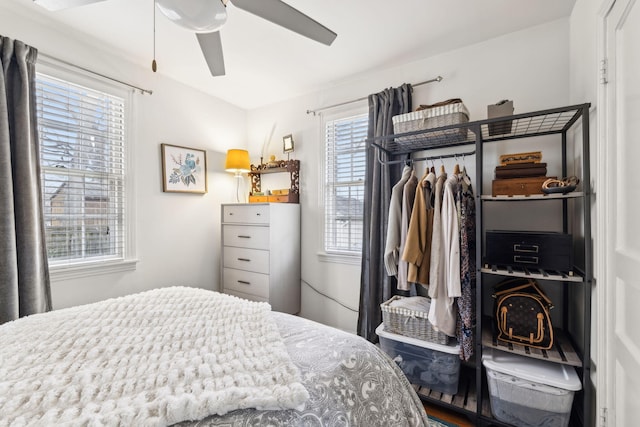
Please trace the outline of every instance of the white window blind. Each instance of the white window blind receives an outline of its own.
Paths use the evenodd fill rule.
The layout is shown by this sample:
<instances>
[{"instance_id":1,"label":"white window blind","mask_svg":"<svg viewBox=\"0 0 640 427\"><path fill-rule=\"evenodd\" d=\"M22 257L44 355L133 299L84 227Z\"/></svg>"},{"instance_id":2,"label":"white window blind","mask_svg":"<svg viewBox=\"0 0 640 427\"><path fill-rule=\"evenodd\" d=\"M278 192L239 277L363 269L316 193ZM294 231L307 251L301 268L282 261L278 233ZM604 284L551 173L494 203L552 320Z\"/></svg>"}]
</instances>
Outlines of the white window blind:
<instances>
[{"instance_id":1,"label":"white window blind","mask_svg":"<svg viewBox=\"0 0 640 427\"><path fill-rule=\"evenodd\" d=\"M366 161L366 141L369 117L365 114L326 122L326 157L325 198L325 252L349 255L360 255L362 247L364 191L364 185Z\"/></svg>"},{"instance_id":2,"label":"white window blind","mask_svg":"<svg viewBox=\"0 0 640 427\"><path fill-rule=\"evenodd\" d=\"M38 126L40 142L41 174L47 249L50 265L72 265L94 261L123 259L125 255L127 219L125 185L126 160L125 155L125 100L116 96L39 73L36 81Z\"/></svg>"}]
</instances>

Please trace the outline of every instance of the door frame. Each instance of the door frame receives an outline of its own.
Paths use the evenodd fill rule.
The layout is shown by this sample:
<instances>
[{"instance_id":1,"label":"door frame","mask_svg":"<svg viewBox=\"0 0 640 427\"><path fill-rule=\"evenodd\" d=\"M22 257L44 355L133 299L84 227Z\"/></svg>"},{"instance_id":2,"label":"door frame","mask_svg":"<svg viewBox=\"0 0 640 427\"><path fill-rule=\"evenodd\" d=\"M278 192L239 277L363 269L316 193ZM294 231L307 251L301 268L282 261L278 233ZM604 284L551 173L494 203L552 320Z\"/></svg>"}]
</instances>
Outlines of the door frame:
<instances>
[{"instance_id":1,"label":"door frame","mask_svg":"<svg viewBox=\"0 0 640 427\"><path fill-rule=\"evenodd\" d=\"M616 108L616 69L615 53L610 50L608 20L617 2L632 5L637 0L603 0L598 12L597 49L598 66L601 70L603 65L601 61L605 61L606 72L599 71L597 97L597 122L598 128L596 166L598 173L596 205L597 225L596 233L597 241L595 256L598 284L595 288L597 305L596 338L597 345L596 354L597 367L596 374L596 390L597 426L615 426L617 409L615 391L615 371L613 349L615 337L615 316L616 312L615 283L609 283L612 273L613 258L615 253L615 199L611 194L615 194L616 180L609 178L616 173L615 167L617 146L615 114L611 114Z\"/></svg>"},{"instance_id":2,"label":"door frame","mask_svg":"<svg viewBox=\"0 0 640 427\"><path fill-rule=\"evenodd\" d=\"M608 51L607 42L607 17L617 0L603 0L598 13L597 50L598 71L597 92L597 112L596 165L597 176L593 186L596 191L596 227L597 245L594 245L596 286L595 290L597 305L596 315L591 318L596 320L595 325L596 361L596 426L607 426L606 408L614 409L610 391L611 387L610 381L612 372L609 356L609 343L611 338L610 327L613 321L613 299L608 296L606 283L609 275L608 264L612 248L612 242L609 237L613 227L609 221L611 213L607 207L611 201L611 195L610 190L613 183L608 179L610 158L613 150L608 143L609 133L616 128L608 123L609 110L615 103L615 93L611 93L611 86L603 81L603 61L608 61L607 56Z\"/></svg>"}]
</instances>

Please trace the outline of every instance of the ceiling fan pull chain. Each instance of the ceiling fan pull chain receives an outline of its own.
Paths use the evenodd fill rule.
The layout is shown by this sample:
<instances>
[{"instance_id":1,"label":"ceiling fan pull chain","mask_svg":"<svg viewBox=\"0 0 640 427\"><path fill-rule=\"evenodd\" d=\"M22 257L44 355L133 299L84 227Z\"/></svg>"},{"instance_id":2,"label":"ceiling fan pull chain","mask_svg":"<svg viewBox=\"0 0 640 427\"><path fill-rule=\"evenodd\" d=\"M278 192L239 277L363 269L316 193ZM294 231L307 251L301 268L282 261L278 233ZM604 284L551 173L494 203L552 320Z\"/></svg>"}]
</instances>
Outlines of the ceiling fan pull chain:
<instances>
[{"instance_id":1,"label":"ceiling fan pull chain","mask_svg":"<svg viewBox=\"0 0 640 427\"><path fill-rule=\"evenodd\" d=\"M153 56L152 67L152 71L155 72L157 71L157 65L155 57L156 55L156 0L153 0Z\"/></svg>"}]
</instances>

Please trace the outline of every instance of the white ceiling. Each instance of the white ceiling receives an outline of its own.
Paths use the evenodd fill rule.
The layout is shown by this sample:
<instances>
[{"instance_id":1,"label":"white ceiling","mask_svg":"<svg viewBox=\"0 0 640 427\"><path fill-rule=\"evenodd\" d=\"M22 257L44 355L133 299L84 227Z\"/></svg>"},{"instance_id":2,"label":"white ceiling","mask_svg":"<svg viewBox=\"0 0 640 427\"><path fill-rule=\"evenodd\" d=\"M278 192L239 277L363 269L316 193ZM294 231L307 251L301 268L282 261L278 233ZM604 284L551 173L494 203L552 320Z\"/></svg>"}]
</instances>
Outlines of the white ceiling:
<instances>
[{"instance_id":1,"label":"white ceiling","mask_svg":"<svg viewBox=\"0 0 640 427\"><path fill-rule=\"evenodd\" d=\"M291 32L234 7L232 0L227 9L229 18L221 31L227 76L211 77L194 35L170 22L160 13L156 13L156 54L158 72L213 95L242 108L251 109L315 91L366 72L417 60L514 31L569 16L575 0L301 0L284 0L289 4L333 30L339 35L331 46L326 46ZM27 0L1 0L41 15L47 19L90 35L120 52L133 62L149 68L153 57L153 0L108 0L94 4L51 13Z\"/></svg>"}]
</instances>

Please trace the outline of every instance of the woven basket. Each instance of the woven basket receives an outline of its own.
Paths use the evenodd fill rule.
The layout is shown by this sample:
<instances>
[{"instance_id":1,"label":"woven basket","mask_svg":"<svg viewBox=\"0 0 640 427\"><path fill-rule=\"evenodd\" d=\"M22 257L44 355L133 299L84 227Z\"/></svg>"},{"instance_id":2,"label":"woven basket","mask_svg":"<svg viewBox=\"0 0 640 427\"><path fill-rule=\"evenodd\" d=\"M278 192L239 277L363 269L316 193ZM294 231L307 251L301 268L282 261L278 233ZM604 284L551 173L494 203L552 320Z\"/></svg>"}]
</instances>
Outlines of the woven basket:
<instances>
[{"instance_id":1,"label":"woven basket","mask_svg":"<svg viewBox=\"0 0 640 427\"><path fill-rule=\"evenodd\" d=\"M456 124L466 123L470 120L468 111L462 102L457 102L412 112L392 117L394 133L398 134L408 132L433 129ZM433 145L455 142L466 140L467 136L467 127L456 128L422 134L398 137L394 139L399 142L417 140L427 137L433 140Z\"/></svg>"},{"instance_id":2,"label":"woven basket","mask_svg":"<svg viewBox=\"0 0 640 427\"><path fill-rule=\"evenodd\" d=\"M382 311L383 323L386 331L409 337L440 344L448 344L449 338L446 334L436 331L428 320L428 312L416 311L399 307L391 307L390 304L395 300L404 298L396 295L389 300L380 305Z\"/></svg>"}]
</instances>

